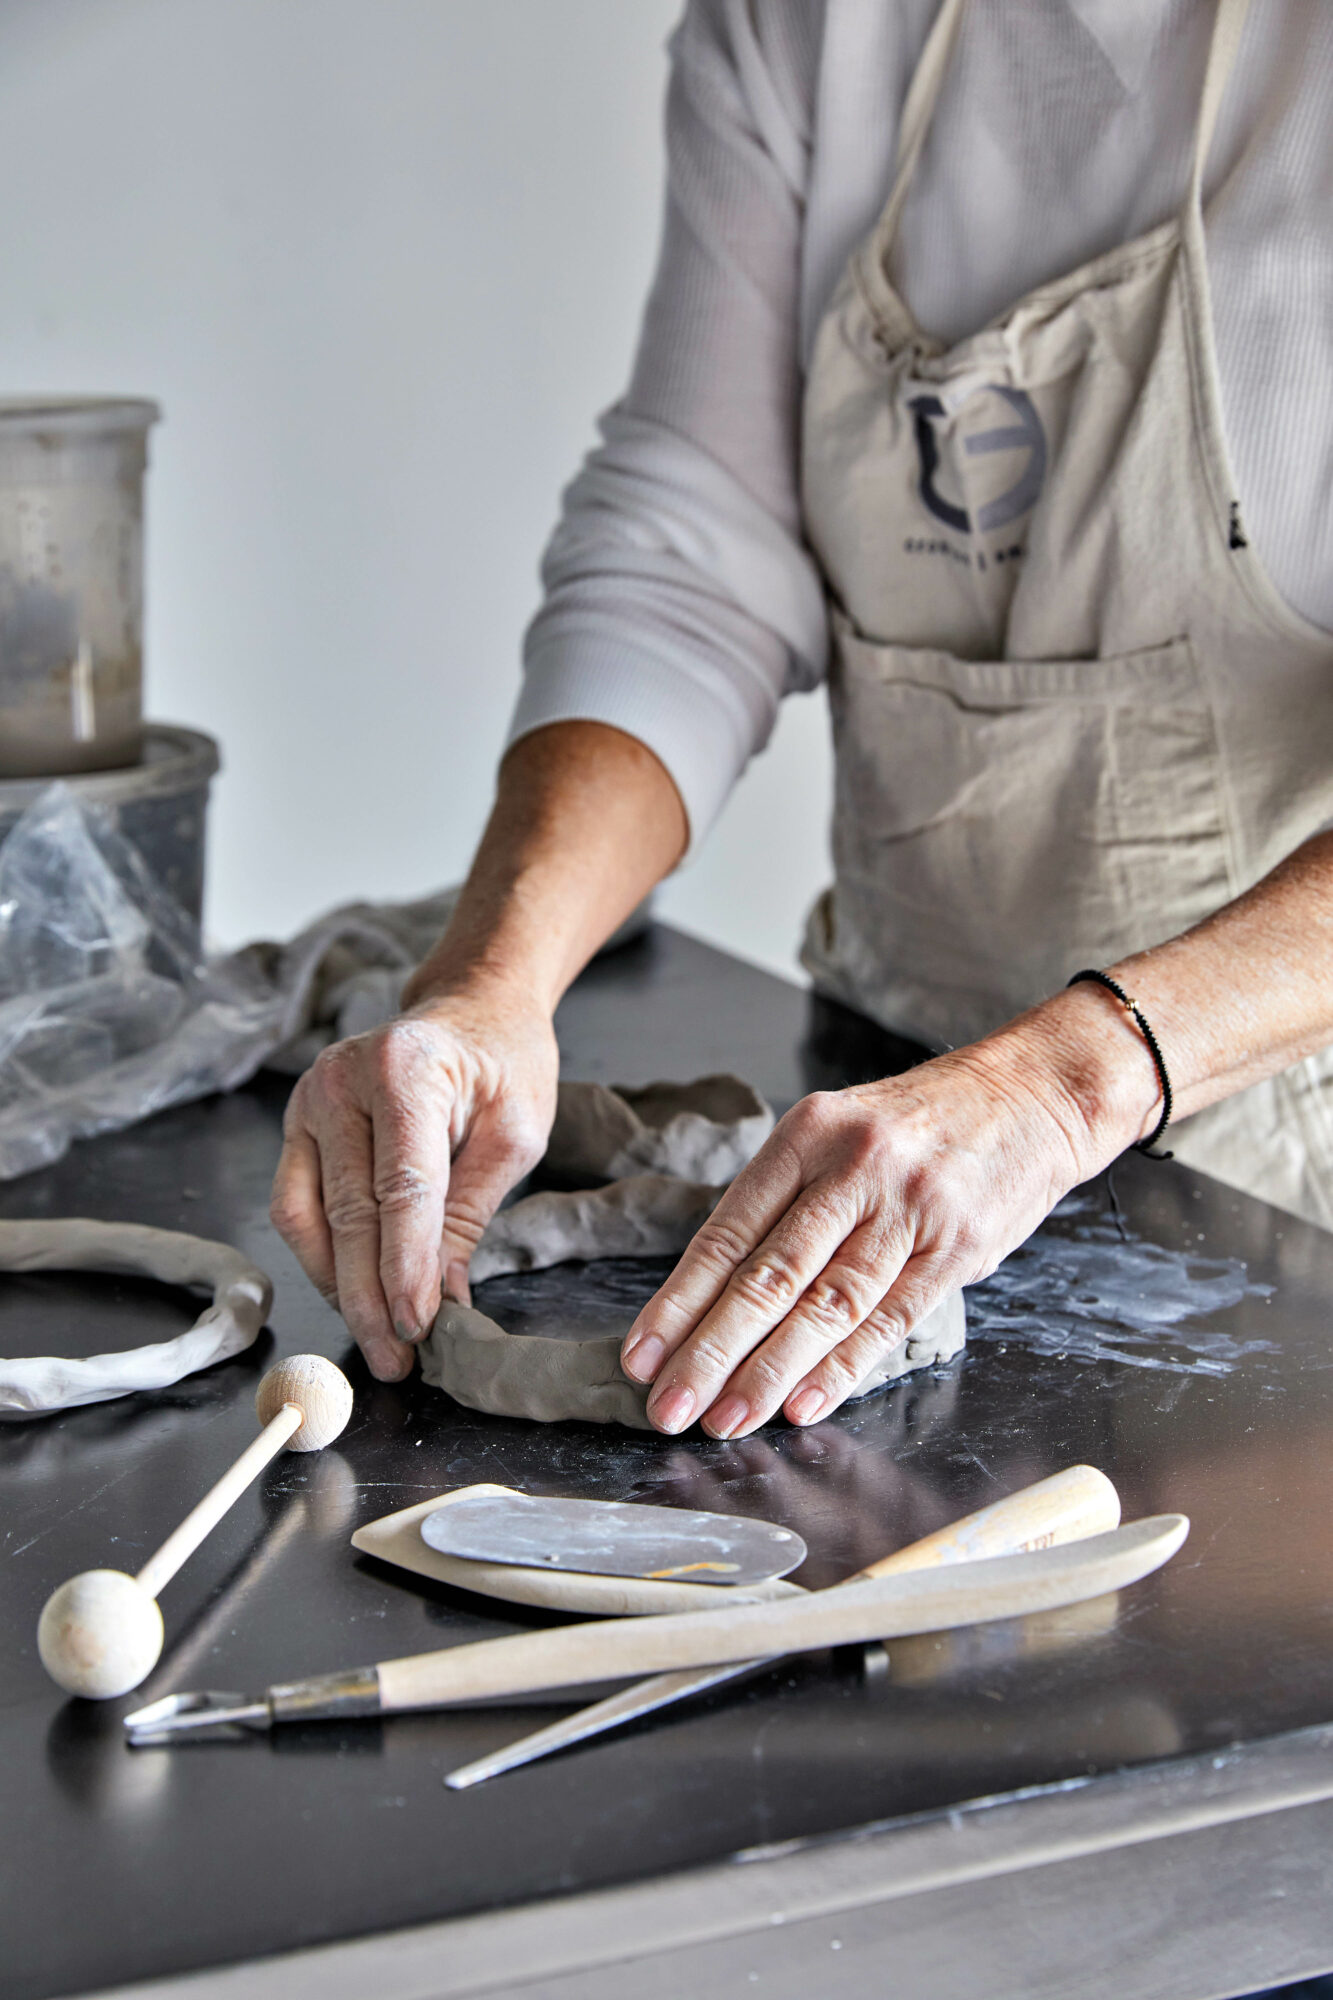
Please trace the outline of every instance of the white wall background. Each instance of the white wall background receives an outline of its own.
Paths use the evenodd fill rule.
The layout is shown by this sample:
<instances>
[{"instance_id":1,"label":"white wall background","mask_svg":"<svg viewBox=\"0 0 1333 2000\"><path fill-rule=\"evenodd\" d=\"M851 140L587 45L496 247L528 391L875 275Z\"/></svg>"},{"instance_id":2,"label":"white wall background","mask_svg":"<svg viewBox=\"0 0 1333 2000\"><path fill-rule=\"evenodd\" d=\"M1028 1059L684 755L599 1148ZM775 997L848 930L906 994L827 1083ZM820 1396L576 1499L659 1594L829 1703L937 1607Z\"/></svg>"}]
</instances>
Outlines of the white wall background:
<instances>
[{"instance_id":1,"label":"white wall background","mask_svg":"<svg viewBox=\"0 0 1333 2000\"><path fill-rule=\"evenodd\" d=\"M679 0L0 0L0 390L148 393L165 405L149 474L148 712L203 727L222 739L226 769L214 792L207 924L219 943L291 931L321 908L354 895L406 897L459 877L478 836L517 679L520 635L537 599L536 565L563 485L626 375L660 222L662 48ZM823 878L828 785L822 702L793 701L700 859L663 893L664 915L779 970L790 970L801 912Z\"/></svg>"}]
</instances>

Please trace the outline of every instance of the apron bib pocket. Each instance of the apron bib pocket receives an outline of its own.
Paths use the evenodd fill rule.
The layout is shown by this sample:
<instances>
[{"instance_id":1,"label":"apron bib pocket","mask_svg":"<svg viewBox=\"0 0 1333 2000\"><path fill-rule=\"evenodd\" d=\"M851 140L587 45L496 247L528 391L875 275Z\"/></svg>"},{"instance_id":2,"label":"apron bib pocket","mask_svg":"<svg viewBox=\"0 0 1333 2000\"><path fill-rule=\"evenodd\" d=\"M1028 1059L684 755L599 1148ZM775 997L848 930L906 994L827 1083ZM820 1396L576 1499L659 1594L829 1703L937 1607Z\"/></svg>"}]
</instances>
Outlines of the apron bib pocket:
<instances>
[{"instance_id":1,"label":"apron bib pocket","mask_svg":"<svg viewBox=\"0 0 1333 2000\"><path fill-rule=\"evenodd\" d=\"M807 964L845 997L849 981L882 1017L940 1047L970 1039L1059 986L1078 965L1108 963L1186 929L1234 894L1211 705L1186 638L1105 659L970 661L943 652L866 642L835 612L835 661L829 685L837 756L836 887L807 943Z\"/></svg>"}]
</instances>

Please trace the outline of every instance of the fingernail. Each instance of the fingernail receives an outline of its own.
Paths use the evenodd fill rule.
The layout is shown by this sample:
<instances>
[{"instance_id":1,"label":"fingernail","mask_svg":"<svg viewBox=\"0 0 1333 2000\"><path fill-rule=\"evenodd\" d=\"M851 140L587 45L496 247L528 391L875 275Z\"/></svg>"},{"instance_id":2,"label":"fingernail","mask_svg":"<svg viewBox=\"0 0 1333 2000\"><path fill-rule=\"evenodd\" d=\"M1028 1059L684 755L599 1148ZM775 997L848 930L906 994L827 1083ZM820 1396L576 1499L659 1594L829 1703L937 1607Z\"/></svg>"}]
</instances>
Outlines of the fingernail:
<instances>
[{"instance_id":1,"label":"fingernail","mask_svg":"<svg viewBox=\"0 0 1333 2000\"><path fill-rule=\"evenodd\" d=\"M414 1309L408 1300L400 1299L393 1305L392 1314L395 1330L400 1340L406 1343L413 1343L420 1339L424 1330L420 1324Z\"/></svg>"},{"instance_id":2,"label":"fingernail","mask_svg":"<svg viewBox=\"0 0 1333 2000\"><path fill-rule=\"evenodd\" d=\"M467 1263L457 1259L449 1264L444 1274L443 1287L447 1295L459 1303L467 1305L471 1302Z\"/></svg>"},{"instance_id":3,"label":"fingernail","mask_svg":"<svg viewBox=\"0 0 1333 2000\"><path fill-rule=\"evenodd\" d=\"M798 1425L804 1425L814 1421L825 1407L828 1399L824 1391L812 1386L807 1386L794 1394L786 1405L786 1413L791 1422Z\"/></svg>"},{"instance_id":4,"label":"fingernail","mask_svg":"<svg viewBox=\"0 0 1333 2000\"><path fill-rule=\"evenodd\" d=\"M680 1385L667 1390L656 1404L650 1405L649 1413L656 1427L673 1436L688 1427L694 1416L696 1401L694 1393Z\"/></svg>"},{"instance_id":5,"label":"fingernail","mask_svg":"<svg viewBox=\"0 0 1333 2000\"><path fill-rule=\"evenodd\" d=\"M711 1434L721 1439L730 1438L749 1418L749 1405L739 1394L726 1397L709 1411L703 1421L705 1429Z\"/></svg>"},{"instance_id":6,"label":"fingernail","mask_svg":"<svg viewBox=\"0 0 1333 2000\"><path fill-rule=\"evenodd\" d=\"M647 1332L629 1344L622 1356L622 1368L636 1380L647 1383L654 1379L666 1356L666 1344L660 1336Z\"/></svg>"},{"instance_id":7,"label":"fingernail","mask_svg":"<svg viewBox=\"0 0 1333 2000\"><path fill-rule=\"evenodd\" d=\"M367 1360L373 1375L383 1383L402 1382L412 1373L415 1363L415 1356L398 1349L388 1353L377 1352L374 1358L367 1354Z\"/></svg>"}]
</instances>

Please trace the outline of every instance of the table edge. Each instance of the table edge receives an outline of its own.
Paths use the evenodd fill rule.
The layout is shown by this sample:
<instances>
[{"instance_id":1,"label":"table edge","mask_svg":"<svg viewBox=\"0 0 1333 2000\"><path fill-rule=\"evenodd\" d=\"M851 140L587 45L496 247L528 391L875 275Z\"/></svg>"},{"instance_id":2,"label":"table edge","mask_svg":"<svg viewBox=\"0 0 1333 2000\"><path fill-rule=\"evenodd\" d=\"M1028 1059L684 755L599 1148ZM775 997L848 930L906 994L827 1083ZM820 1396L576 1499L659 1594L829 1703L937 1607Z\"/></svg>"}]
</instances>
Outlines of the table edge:
<instances>
[{"instance_id":1,"label":"table edge","mask_svg":"<svg viewBox=\"0 0 1333 2000\"><path fill-rule=\"evenodd\" d=\"M1191 1756L979 1799L946 1810L865 1825L844 1832L739 1852L719 1863L615 1887L552 1897L238 1963L83 1993L79 2000L359 2000L372 1989L378 2000L463 2000L680 1948L756 1934L997 1876L1032 1873L1051 1865L1333 1800L1333 1723Z\"/></svg>"}]
</instances>

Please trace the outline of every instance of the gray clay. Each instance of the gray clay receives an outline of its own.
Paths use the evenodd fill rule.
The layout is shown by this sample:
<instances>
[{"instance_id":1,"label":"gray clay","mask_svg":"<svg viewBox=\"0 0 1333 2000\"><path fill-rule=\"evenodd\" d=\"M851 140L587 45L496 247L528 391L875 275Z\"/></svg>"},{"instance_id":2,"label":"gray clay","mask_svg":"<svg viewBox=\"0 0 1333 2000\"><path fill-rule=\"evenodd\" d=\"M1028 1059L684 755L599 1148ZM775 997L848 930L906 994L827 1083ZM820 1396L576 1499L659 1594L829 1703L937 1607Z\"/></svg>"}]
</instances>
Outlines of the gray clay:
<instances>
[{"instance_id":1,"label":"gray clay","mask_svg":"<svg viewBox=\"0 0 1333 2000\"><path fill-rule=\"evenodd\" d=\"M422 1378L470 1408L547 1423L568 1420L611 1423L642 1430L652 1429L645 1410L647 1391L627 1379L619 1367L620 1336L602 1336L580 1342L509 1334L479 1310L446 1300L421 1351Z\"/></svg>"},{"instance_id":2,"label":"gray clay","mask_svg":"<svg viewBox=\"0 0 1333 2000\"><path fill-rule=\"evenodd\" d=\"M628 1256L655 1257L674 1255L683 1250L719 1200L724 1189L650 1173L620 1179L605 1187L571 1192L544 1191L524 1198L498 1214L484 1234L471 1260L470 1275L474 1285L503 1274L542 1269L565 1261Z\"/></svg>"},{"instance_id":3,"label":"gray clay","mask_svg":"<svg viewBox=\"0 0 1333 2000\"><path fill-rule=\"evenodd\" d=\"M469 1408L542 1422L574 1421L613 1423L640 1430L652 1430L646 1411L648 1389L630 1381L619 1368L620 1335L577 1341L508 1334L479 1310L446 1300L421 1351L422 1378ZM915 1329L907 1342L877 1364L853 1393L862 1396L914 1370L953 1358L964 1346L966 1325L962 1291L952 1294Z\"/></svg>"},{"instance_id":4,"label":"gray clay","mask_svg":"<svg viewBox=\"0 0 1333 2000\"><path fill-rule=\"evenodd\" d=\"M570 1192L546 1191L521 1199L495 1217L471 1259L472 1282L576 1260L679 1255L711 1212L728 1182L751 1159L773 1126L773 1112L751 1087L732 1075L717 1075L688 1084L656 1083L637 1090L576 1083L563 1083L544 1168L565 1179L609 1181L609 1185ZM476 1308L445 1301L420 1351L422 1378L470 1408L543 1422L586 1421L652 1430L646 1412L647 1389L628 1380L619 1366L620 1334L577 1341L508 1333ZM942 1302L896 1351L877 1364L855 1391L863 1395L907 1373L953 1357L965 1344L965 1310L961 1291Z\"/></svg>"},{"instance_id":5,"label":"gray clay","mask_svg":"<svg viewBox=\"0 0 1333 2000\"><path fill-rule=\"evenodd\" d=\"M0 1418L31 1417L166 1386L239 1353L253 1343L265 1321L273 1296L271 1281L243 1253L227 1245L146 1226L78 1218L0 1222L0 1270L21 1271L76 1269L145 1275L173 1285L210 1288L214 1299L192 1327L172 1340L78 1359L44 1356L0 1360Z\"/></svg>"},{"instance_id":6,"label":"gray clay","mask_svg":"<svg viewBox=\"0 0 1333 2000\"><path fill-rule=\"evenodd\" d=\"M914 1327L906 1342L881 1359L863 1379L854 1393L859 1398L918 1369L952 1360L966 1344L966 1308L962 1289L949 1295Z\"/></svg>"},{"instance_id":7,"label":"gray clay","mask_svg":"<svg viewBox=\"0 0 1333 2000\"><path fill-rule=\"evenodd\" d=\"M573 1082L560 1084L556 1114L544 1163L548 1172L575 1182L617 1178L645 1173L668 1174L683 1180L719 1185L729 1182L753 1157L774 1126L774 1115L767 1102L749 1085L731 1074L718 1074L687 1083L659 1082L636 1088Z\"/></svg>"}]
</instances>

